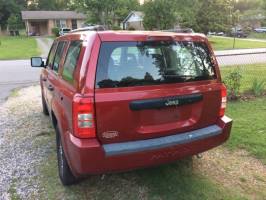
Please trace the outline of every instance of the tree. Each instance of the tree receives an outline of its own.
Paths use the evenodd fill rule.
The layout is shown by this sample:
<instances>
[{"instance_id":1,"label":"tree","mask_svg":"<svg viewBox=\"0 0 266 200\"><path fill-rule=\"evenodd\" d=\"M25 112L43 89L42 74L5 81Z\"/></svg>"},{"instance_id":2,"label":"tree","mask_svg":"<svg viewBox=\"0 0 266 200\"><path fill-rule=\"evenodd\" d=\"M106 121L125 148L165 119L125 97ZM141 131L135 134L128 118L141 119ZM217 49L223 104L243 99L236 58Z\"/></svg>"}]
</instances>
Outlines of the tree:
<instances>
[{"instance_id":1,"label":"tree","mask_svg":"<svg viewBox=\"0 0 266 200\"><path fill-rule=\"evenodd\" d=\"M132 11L138 11L140 8L139 1L137 0L117 0L118 4L114 12L115 15L118 21L122 21L127 17L131 10Z\"/></svg>"},{"instance_id":2,"label":"tree","mask_svg":"<svg viewBox=\"0 0 266 200\"><path fill-rule=\"evenodd\" d=\"M7 22L9 30L20 30L18 29L22 28L22 24L21 20L19 16L15 14L13 14L8 18Z\"/></svg>"},{"instance_id":3,"label":"tree","mask_svg":"<svg viewBox=\"0 0 266 200\"><path fill-rule=\"evenodd\" d=\"M9 1L4 0L0 0L0 23L1 29L5 29L7 25L7 20L8 20L12 13L19 13L19 8L15 2L14 0L7 0Z\"/></svg>"},{"instance_id":4,"label":"tree","mask_svg":"<svg viewBox=\"0 0 266 200\"><path fill-rule=\"evenodd\" d=\"M263 1L266 2L265 0L237 0L239 1L235 1L235 10L239 10L242 13L249 10L256 10L261 7L261 6L263 2Z\"/></svg>"},{"instance_id":5,"label":"tree","mask_svg":"<svg viewBox=\"0 0 266 200\"><path fill-rule=\"evenodd\" d=\"M196 18L196 14L198 10L199 6L199 1L197 0L175 0L176 14L178 17L178 23L181 27L188 28L193 28L196 26L197 26Z\"/></svg>"},{"instance_id":6,"label":"tree","mask_svg":"<svg viewBox=\"0 0 266 200\"><path fill-rule=\"evenodd\" d=\"M136 9L138 6L138 1L136 0L73 0L70 6L73 9L77 9L88 14L89 18L89 21L92 23L100 24L108 26L117 25L119 21L123 21L121 20L128 15L130 11Z\"/></svg>"},{"instance_id":7,"label":"tree","mask_svg":"<svg viewBox=\"0 0 266 200\"><path fill-rule=\"evenodd\" d=\"M145 16L144 19L144 25L146 29L151 29L149 30L155 29L160 30L173 28L173 27L177 22L176 8L175 4L176 5L174 0L151 0L144 3L143 8Z\"/></svg>"},{"instance_id":8,"label":"tree","mask_svg":"<svg viewBox=\"0 0 266 200\"><path fill-rule=\"evenodd\" d=\"M26 6L28 10L46 10L50 11L51 10L67 10L70 3L70 0L15 0L18 1L26 1L27 6Z\"/></svg>"},{"instance_id":9,"label":"tree","mask_svg":"<svg viewBox=\"0 0 266 200\"><path fill-rule=\"evenodd\" d=\"M27 9L28 3L29 0L14 0L16 4L19 8L20 10L24 10Z\"/></svg>"},{"instance_id":10,"label":"tree","mask_svg":"<svg viewBox=\"0 0 266 200\"><path fill-rule=\"evenodd\" d=\"M41 10L59 10L57 9L57 5L56 1L52 0L39 0L38 3L38 9Z\"/></svg>"},{"instance_id":11,"label":"tree","mask_svg":"<svg viewBox=\"0 0 266 200\"><path fill-rule=\"evenodd\" d=\"M232 5L232 1L230 0L199 0L199 6L195 16L196 20L196 25L194 28L197 32L201 32L207 34L209 30L210 31L223 31L227 32L232 24L232 14L233 10Z\"/></svg>"}]
</instances>

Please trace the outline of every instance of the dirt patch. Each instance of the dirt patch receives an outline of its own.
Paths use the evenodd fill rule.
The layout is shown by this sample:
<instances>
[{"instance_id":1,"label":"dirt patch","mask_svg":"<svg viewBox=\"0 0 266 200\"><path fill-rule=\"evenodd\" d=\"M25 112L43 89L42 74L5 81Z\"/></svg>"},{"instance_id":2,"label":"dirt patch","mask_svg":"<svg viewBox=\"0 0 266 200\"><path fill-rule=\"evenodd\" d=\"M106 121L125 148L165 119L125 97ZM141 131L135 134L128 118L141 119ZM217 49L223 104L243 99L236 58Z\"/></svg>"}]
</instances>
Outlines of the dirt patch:
<instances>
[{"instance_id":1,"label":"dirt patch","mask_svg":"<svg viewBox=\"0 0 266 200\"><path fill-rule=\"evenodd\" d=\"M249 155L249 153L244 150L230 151L222 146L211 151L204 153L202 159L195 159L193 163L194 168L200 173L208 177L213 180L218 184L228 188L232 190L238 191L242 194L250 199L261 199L262 195L266 198L266 167L263 163Z\"/></svg>"},{"instance_id":2,"label":"dirt patch","mask_svg":"<svg viewBox=\"0 0 266 200\"><path fill-rule=\"evenodd\" d=\"M240 98L241 100L246 101L254 100L258 97L257 96L256 97L252 91L247 91L241 95ZM263 92L260 97L265 97L266 96L266 92Z\"/></svg>"}]
</instances>

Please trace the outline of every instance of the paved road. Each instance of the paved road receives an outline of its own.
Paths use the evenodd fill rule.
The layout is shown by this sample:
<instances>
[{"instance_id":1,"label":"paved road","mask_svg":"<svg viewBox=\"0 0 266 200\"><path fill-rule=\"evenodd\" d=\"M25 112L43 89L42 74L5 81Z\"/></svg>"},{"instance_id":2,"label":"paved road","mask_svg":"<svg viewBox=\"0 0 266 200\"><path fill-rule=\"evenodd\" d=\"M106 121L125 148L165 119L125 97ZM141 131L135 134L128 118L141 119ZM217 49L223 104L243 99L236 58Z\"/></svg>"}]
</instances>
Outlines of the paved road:
<instances>
[{"instance_id":1,"label":"paved road","mask_svg":"<svg viewBox=\"0 0 266 200\"><path fill-rule=\"evenodd\" d=\"M16 88L19 88L35 84L37 84L39 80L39 76L41 69L39 68L31 68L30 65L30 60L15 60L11 61L0 61L0 104L7 98L12 90ZM38 45L42 52L43 53L41 53L43 57L47 57L52 41L51 39L43 38L36 38Z\"/></svg>"},{"instance_id":2,"label":"paved road","mask_svg":"<svg viewBox=\"0 0 266 200\"><path fill-rule=\"evenodd\" d=\"M218 62L220 66L240 65L257 64L265 63L266 65L266 48L260 48L258 49L250 49L234 50L216 51L215 54L217 57Z\"/></svg>"},{"instance_id":3,"label":"paved road","mask_svg":"<svg viewBox=\"0 0 266 200\"><path fill-rule=\"evenodd\" d=\"M259 42L265 42L266 44L266 39L262 39L250 38L235 38L238 40L250 41ZM219 36L210 36L210 38L216 38L214 37L218 38L231 39L235 39L233 37Z\"/></svg>"}]
</instances>

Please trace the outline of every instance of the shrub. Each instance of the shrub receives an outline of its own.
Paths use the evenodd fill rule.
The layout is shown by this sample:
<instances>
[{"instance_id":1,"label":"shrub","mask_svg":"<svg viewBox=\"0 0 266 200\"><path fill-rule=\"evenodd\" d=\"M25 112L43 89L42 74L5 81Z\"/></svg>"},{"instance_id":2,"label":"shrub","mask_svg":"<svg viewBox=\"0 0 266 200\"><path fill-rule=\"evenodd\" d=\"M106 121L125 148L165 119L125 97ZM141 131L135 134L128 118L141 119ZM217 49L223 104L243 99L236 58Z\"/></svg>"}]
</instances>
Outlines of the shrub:
<instances>
[{"instance_id":1,"label":"shrub","mask_svg":"<svg viewBox=\"0 0 266 200\"><path fill-rule=\"evenodd\" d=\"M265 80L261 80L259 81L256 77L253 81L251 90L255 96L261 96L264 92L266 84Z\"/></svg>"},{"instance_id":2,"label":"shrub","mask_svg":"<svg viewBox=\"0 0 266 200\"><path fill-rule=\"evenodd\" d=\"M121 27L116 25L114 25L110 28L113 30L121 30Z\"/></svg>"},{"instance_id":3,"label":"shrub","mask_svg":"<svg viewBox=\"0 0 266 200\"><path fill-rule=\"evenodd\" d=\"M242 75L239 68L236 69L232 71L225 77L225 81L224 82L227 87L228 93L228 98L232 100L234 100L238 99L239 96L241 83Z\"/></svg>"},{"instance_id":4,"label":"shrub","mask_svg":"<svg viewBox=\"0 0 266 200\"><path fill-rule=\"evenodd\" d=\"M52 28L52 32L57 38L59 35L59 31L61 30L57 27L53 27L55 28Z\"/></svg>"},{"instance_id":5,"label":"shrub","mask_svg":"<svg viewBox=\"0 0 266 200\"><path fill-rule=\"evenodd\" d=\"M137 30L133 27L129 27L128 30L133 31Z\"/></svg>"}]
</instances>

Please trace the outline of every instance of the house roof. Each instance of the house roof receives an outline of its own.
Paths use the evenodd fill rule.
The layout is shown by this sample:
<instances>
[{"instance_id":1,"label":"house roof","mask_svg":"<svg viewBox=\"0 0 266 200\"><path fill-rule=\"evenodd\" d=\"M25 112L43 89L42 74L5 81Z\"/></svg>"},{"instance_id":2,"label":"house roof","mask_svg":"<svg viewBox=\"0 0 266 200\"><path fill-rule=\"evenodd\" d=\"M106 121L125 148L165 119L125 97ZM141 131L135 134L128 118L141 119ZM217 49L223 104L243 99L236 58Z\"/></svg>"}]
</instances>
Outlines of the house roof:
<instances>
[{"instance_id":1,"label":"house roof","mask_svg":"<svg viewBox=\"0 0 266 200\"><path fill-rule=\"evenodd\" d=\"M128 16L124 19L122 23L126 23L130 18L133 14L136 15L140 16L142 19L144 17L144 13L139 11L131 11Z\"/></svg>"},{"instance_id":2,"label":"house roof","mask_svg":"<svg viewBox=\"0 0 266 200\"><path fill-rule=\"evenodd\" d=\"M74 11L21 11L23 21L24 20L33 20L50 19L86 19L86 16L82 13L78 13Z\"/></svg>"}]
</instances>

